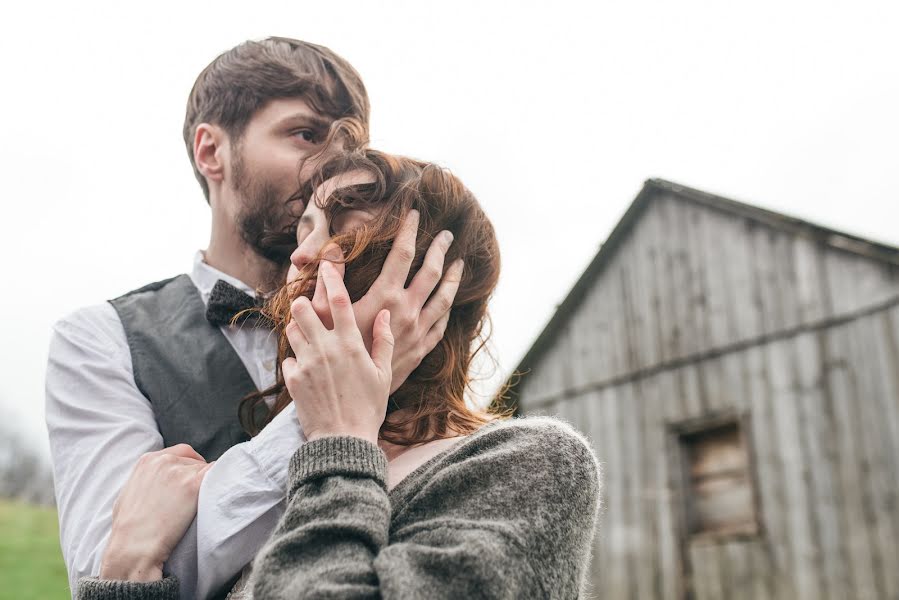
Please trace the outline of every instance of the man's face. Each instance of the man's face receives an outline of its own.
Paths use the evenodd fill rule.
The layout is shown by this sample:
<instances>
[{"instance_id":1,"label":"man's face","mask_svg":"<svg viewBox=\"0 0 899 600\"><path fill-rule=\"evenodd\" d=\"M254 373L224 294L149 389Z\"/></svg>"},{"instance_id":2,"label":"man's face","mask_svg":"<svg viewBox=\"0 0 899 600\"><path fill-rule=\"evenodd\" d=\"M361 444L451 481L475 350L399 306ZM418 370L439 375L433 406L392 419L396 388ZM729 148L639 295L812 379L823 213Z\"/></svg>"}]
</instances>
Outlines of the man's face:
<instances>
[{"instance_id":1,"label":"man's face","mask_svg":"<svg viewBox=\"0 0 899 600\"><path fill-rule=\"evenodd\" d=\"M304 207L297 193L317 162L330 123L311 109L304 99L273 99L252 117L239 140L233 146L231 152L231 187L235 196L235 220L244 241L260 255L278 264L287 264L291 253L296 247L295 224Z\"/></svg>"}]
</instances>

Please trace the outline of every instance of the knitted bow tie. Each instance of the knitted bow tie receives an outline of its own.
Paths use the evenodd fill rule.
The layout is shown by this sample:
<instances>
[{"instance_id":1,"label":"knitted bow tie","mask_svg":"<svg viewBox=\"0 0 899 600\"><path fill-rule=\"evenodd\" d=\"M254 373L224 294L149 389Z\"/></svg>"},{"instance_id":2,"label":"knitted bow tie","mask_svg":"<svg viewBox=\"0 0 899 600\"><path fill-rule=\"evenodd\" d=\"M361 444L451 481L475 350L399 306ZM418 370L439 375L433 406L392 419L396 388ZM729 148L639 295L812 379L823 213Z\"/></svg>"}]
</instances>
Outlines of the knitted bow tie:
<instances>
[{"instance_id":1,"label":"knitted bow tie","mask_svg":"<svg viewBox=\"0 0 899 600\"><path fill-rule=\"evenodd\" d=\"M211 291L207 306L206 317L211 324L223 326L230 325L235 316L239 316L234 323L239 324L249 323L254 326L272 327L272 323L259 312L251 309L259 309L264 303L264 299L260 297L254 298L223 280L218 280Z\"/></svg>"}]
</instances>

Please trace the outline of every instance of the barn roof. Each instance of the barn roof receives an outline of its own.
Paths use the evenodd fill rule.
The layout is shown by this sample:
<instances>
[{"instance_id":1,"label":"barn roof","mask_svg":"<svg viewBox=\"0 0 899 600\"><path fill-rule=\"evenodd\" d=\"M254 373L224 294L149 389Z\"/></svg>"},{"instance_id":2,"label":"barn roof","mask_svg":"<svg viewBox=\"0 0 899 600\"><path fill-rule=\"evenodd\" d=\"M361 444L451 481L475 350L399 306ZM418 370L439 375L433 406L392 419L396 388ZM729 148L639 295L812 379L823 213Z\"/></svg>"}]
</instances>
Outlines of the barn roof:
<instances>
[{"instance_id":1,"label":"barn roof","mask_svg":"<svg viewBox=\"0 0 899 600\"><path fill-rule=\"evenodd\" d=\"M602 272L614 254L617 248L630 232L633 226L656 197L673 195L681 199L709 208L742 217L792 234L810 238L824 245L893 265L899 266L899 248L835 230L797 218L691 188L661 179L648 179L637 196L586 269L513 372L513 378L518 374L525 373L551 345L570 315L577 309L592 284Z\"/></svg>"}]
</instances>

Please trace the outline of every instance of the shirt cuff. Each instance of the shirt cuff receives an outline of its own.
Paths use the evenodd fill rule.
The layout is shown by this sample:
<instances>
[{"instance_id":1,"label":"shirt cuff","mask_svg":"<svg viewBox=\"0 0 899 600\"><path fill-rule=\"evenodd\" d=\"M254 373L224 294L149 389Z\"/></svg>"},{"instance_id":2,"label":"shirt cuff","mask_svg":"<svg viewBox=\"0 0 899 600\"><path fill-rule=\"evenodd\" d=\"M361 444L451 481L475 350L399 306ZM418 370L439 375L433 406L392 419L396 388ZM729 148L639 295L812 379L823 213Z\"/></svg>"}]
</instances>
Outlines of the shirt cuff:
<instances>
[{"instance_id":1,"label":"shirt cuff","mask_svg":"<svg viewBox=\"0 0 899 600\"><path fill-rule=\"evenodd\" d=\"M291 495L301 485L311 480L336 475L361 477L373 479L386 489L387 473L387 457L377 446L366 440L352 436L334 436L320 438L302 445L292 456L288 469Z\"/></svg>"},{"instance_id":2,"label":"shirt cuff","mask_svg":"<svg viewBox=\"0 0 899 600\"><path fill-rule=\"evenodd\" d=\"M285 494L289 485L285 466L289 465L290 458L305 441L304 434L298 420L294 403L290 403L255 437L247 442L249 453L270 481Z\"/></svg>"},{"instance_id":3,"label":"shirt cuff","mask_svg":"<svg viewBox=\"0 0 899 600\"><path fill-rule=\"evenodd\" d=\"M84 577L79 580L76 598L80 600L118 600L122 599L135 600L179 600L179 582L177 577L170 575L160 580L149 582L140 582L109 580L102 580L96 577Z\"/></svg>"}]
</instances>

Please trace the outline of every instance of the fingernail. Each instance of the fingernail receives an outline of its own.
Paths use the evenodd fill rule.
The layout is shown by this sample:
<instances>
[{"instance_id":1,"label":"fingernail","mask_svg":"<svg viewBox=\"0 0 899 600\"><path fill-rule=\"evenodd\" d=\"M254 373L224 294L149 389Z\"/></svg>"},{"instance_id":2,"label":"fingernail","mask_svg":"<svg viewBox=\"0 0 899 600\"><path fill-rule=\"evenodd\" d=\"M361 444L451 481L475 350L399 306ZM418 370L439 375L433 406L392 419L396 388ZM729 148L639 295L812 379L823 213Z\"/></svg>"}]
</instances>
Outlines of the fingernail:
<instances>
[{"instance_id":1,"label":"fingernail","mask_svg":"<svg viewBox=\"0 0 899 600\"><path fill-rule=\"evenodd\" d=\"M464 271L464 260L460 258L456 260L455 265L456 263L456 268L459 270L460 274Z\"/></svg>"},{"instance_id":2,"label":"fingernail","mask_svg":"<svg viewBox=\"0 0 899 600\"><path fill-rule=\"evenodd\" d=\"M454 239L454 236L452 232L447 230L442 231L442 236L446 246L449 247L452 243Z\"/></svg>"}]
</instances>

